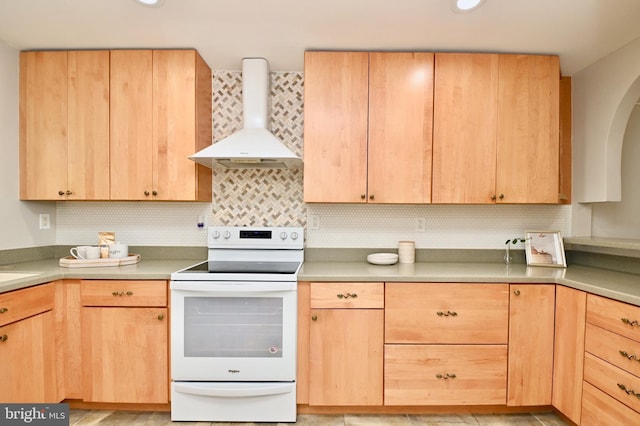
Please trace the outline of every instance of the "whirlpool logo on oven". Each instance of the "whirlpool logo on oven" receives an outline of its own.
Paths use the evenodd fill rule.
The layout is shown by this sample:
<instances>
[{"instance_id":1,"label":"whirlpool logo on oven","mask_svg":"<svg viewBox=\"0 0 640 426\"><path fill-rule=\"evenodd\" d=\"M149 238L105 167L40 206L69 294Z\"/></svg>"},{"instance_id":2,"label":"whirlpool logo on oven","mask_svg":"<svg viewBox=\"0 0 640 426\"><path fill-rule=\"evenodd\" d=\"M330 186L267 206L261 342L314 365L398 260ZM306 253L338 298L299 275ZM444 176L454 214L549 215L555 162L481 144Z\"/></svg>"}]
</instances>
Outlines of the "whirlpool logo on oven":
<instances>
[{"instance_id":1,"label":"whirlpool logo on oven","mask_svg":"<svg viewBox=\"0 0 640 426\"><path fill-rule=\"evenodd\" d=\"M0 404L0 425L23 425L62 426L69 426L69 404Z\"/></svg>"}]
</instances>

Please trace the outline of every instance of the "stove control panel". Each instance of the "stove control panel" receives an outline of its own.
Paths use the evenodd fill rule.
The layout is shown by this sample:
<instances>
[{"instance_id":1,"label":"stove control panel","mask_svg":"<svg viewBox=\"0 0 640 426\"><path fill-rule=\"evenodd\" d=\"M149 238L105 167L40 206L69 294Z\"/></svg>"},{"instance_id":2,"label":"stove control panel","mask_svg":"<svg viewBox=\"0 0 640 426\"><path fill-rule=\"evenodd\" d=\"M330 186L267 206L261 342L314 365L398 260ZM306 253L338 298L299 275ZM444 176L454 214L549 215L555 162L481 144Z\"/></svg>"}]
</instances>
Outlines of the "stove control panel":
<instances>
[{"instance_id":1,"label":"stove control panel","mask_svg":"<svg viewBox=\"0 0 640 426\"><path fill-rule=\"evenodd\" d=\"M302 227L235 227L213 226L208 228L208 248L243 248L248 249L252 248L279 249L303 249L304 232Z\"/></svg>"}]
</instances>

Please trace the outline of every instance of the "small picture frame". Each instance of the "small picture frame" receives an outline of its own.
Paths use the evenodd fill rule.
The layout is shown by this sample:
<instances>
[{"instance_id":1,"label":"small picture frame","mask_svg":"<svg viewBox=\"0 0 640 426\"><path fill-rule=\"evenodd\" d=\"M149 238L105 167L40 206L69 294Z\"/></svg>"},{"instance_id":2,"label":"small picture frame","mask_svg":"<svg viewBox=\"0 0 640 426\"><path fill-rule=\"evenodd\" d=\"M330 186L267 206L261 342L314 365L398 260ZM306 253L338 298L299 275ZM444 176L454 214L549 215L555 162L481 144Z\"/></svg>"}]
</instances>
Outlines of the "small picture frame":
<instances>
[{"instance_id":1,"label":"small picture frame","mask_svg":"<svg viewBox=\"0 0 640 426\"><path fill-rule=\"evenodd\" d=\"M563 240L559 231L525 231L525 252L527 264L529 266L562 267L566 267L566 261Z\"/></svg>"}]
</instances>

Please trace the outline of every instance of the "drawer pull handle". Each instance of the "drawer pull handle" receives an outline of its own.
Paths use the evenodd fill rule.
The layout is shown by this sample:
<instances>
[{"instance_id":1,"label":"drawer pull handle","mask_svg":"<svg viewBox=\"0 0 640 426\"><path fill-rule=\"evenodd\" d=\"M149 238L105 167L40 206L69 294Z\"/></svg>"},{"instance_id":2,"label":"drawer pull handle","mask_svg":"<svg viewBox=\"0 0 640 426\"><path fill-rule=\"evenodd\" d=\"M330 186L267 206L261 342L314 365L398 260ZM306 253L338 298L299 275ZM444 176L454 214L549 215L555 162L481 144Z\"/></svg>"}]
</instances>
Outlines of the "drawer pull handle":
<instances>
[{"instance_id":1,"label":"drawer pull handle","mask_svg":"<svg viewBox=\"0 0 640 426\"><path fill-rule=\"evenodd\" d=\"M163 320L164 318L164 314L159 314L157 317L158 320Z\"/></svg>"},{"instance_id":2,"label":"drawer pull handle","mask_svg":"<svg viewBox=\"0 0 640 426\"><path fill-rule=\"evenodd\" d=\"M456 378L456 375L452 373L448 373L442 374L438 373L437 375L436 373L436 378L445 380L450 379Z\"/></svg>"},{"instance_id":3,"label":"drawer pull handle","mask_svg":"<svg viewBox=\"0 0 640 426\"><path fill-rule=\"evenodd\" d=\"M8 338L8 335L4 334L5 335L0 336L0 342L6 342Z\"/></svg>"},{"instance_id":4,"label":"drawer pull handle","mask_svg":"<svg viewBox=\"0 0 640 426\"><path fill-rule=\"evenodd\" d=\"M442 317L443 316L447 317L450 316L454 317L458 315L457 312L448 310L447 312L438 311L437 314L437 315Z\"/></svg>"},{"instance_id":5,"label":"drawer pull handle","mask_svg":"<svg viewBox=\"0 0 640 426\"><path fill-rule=\"evenodd\" d=\"M521 294L520 290L515 290L514 293L514 295L519 296Z\"/></svg>"},{"instance_id":6,"label":"drawer pull handle","mask_svg":"<svg viewBox=\"0 0 640 426\"><path fill-rule=\"evenodd\" d=\"M131 291L125 291L127 292L122 291L118 292L119 291L114 291L113 290L112 295L117 296L125 296L123 295L132 296L133 294L133 292Z\"/></svg>"},{"instance_id":7,"label":"drawer pull handle","mask_svg":"<svg viewBox=\"0 0 640 426\"><path fill-rule=\"evenodd\" d=\"M317 315L314 315L311 317L312 321L317 321L318 318Z\"/></svg>"},{"instance_id":8,"label":"drawer pull handle","mask_svg":"<svg viewBox=\"0 0 640 426\"><path fill-rule=\"evenodd\" d=\"M358 297L356 293L347 293L343 294L337 294L337 297L341 299L343 298L345 299L352 298L356 298Z\"/></svg>"},{"instance_id":9,"label":"drawer pull handle","mask_svg":"<svg viewBox=\"0 0 640 426\"><path fill-rule=\"evenodd\" d=\"M7 309L9 308L3 307L1 308L0 309L0 314L5 313L9 310Z\"/></svg>"},{"instance_id":10,"label":"drawer pull handle","mask_svg":"<svg viewBox=\"0 0 640 426\"><path fill-rule=\"evenodd\" d=\"M627 318L621 318L621 321L625 324L632 326L639 326L640 324L637 320L631 320Z\"/></svg>"},{"instance_id":11,"label":"drawer pull handle","mask_svg":"<svg viewBox=\"0 0 640 426\"><path fill-rule=\"evenodd\" d=\"M617 386L626 393L626 394L636 396L639 400L640 398L640 393L636 393L635 391L631 389L627 389L625 385L623 384L618 383Z\"/></svg>"},{"instance_id":12,"label":"drawer pull handle","mask_svg":"<svg viewBox=\"0 0 640 426\"><path fill-rule=\"evenodd\" d=\"M623 350L620 350L619 353L623 356L630 360L635 360L639 362L640 362L640 360L637 355L633 354L629 354L629 353Z\"/></svg>"}]
</instances>

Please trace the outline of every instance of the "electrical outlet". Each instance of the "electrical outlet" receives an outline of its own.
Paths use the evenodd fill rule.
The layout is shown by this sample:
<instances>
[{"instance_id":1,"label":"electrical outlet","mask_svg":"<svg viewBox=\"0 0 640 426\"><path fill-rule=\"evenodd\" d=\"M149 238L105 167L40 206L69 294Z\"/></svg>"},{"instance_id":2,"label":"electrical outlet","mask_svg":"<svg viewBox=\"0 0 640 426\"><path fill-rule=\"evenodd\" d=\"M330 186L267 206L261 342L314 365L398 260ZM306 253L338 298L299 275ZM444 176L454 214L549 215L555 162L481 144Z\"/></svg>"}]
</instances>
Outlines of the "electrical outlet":
<instances>
[{"instance_id":1,"label":"electrical outlet","mask_svg":"<svg viewBox=\"0 0 640 426\"><path fill-rule=\"evenodd\" d=\"M416 218L416 232L425 232L426 230L426 219L424 218Z\"/></svg>"},{"instance_id":2,"label":"electrical outlet","mask_svg":"<svg viewBox=\"0 0 640 426\"><path fill-rule=\"evenodd\" d=\"M40 214L39 217L39 229L42 230L50 229L50 215L48 214Z\"/></svg>"},{"instance_id":3,"label":"electrical outlet","mask_svg":"<svg viewBox=\"0 0 640 426\"><path fill-rule=\"evenodd\" d=\"M320 225L320 219L318 215L309 215L308 222L308 228L314 230L315 230L319 229Z\"/></svg>"}]
</instances>

